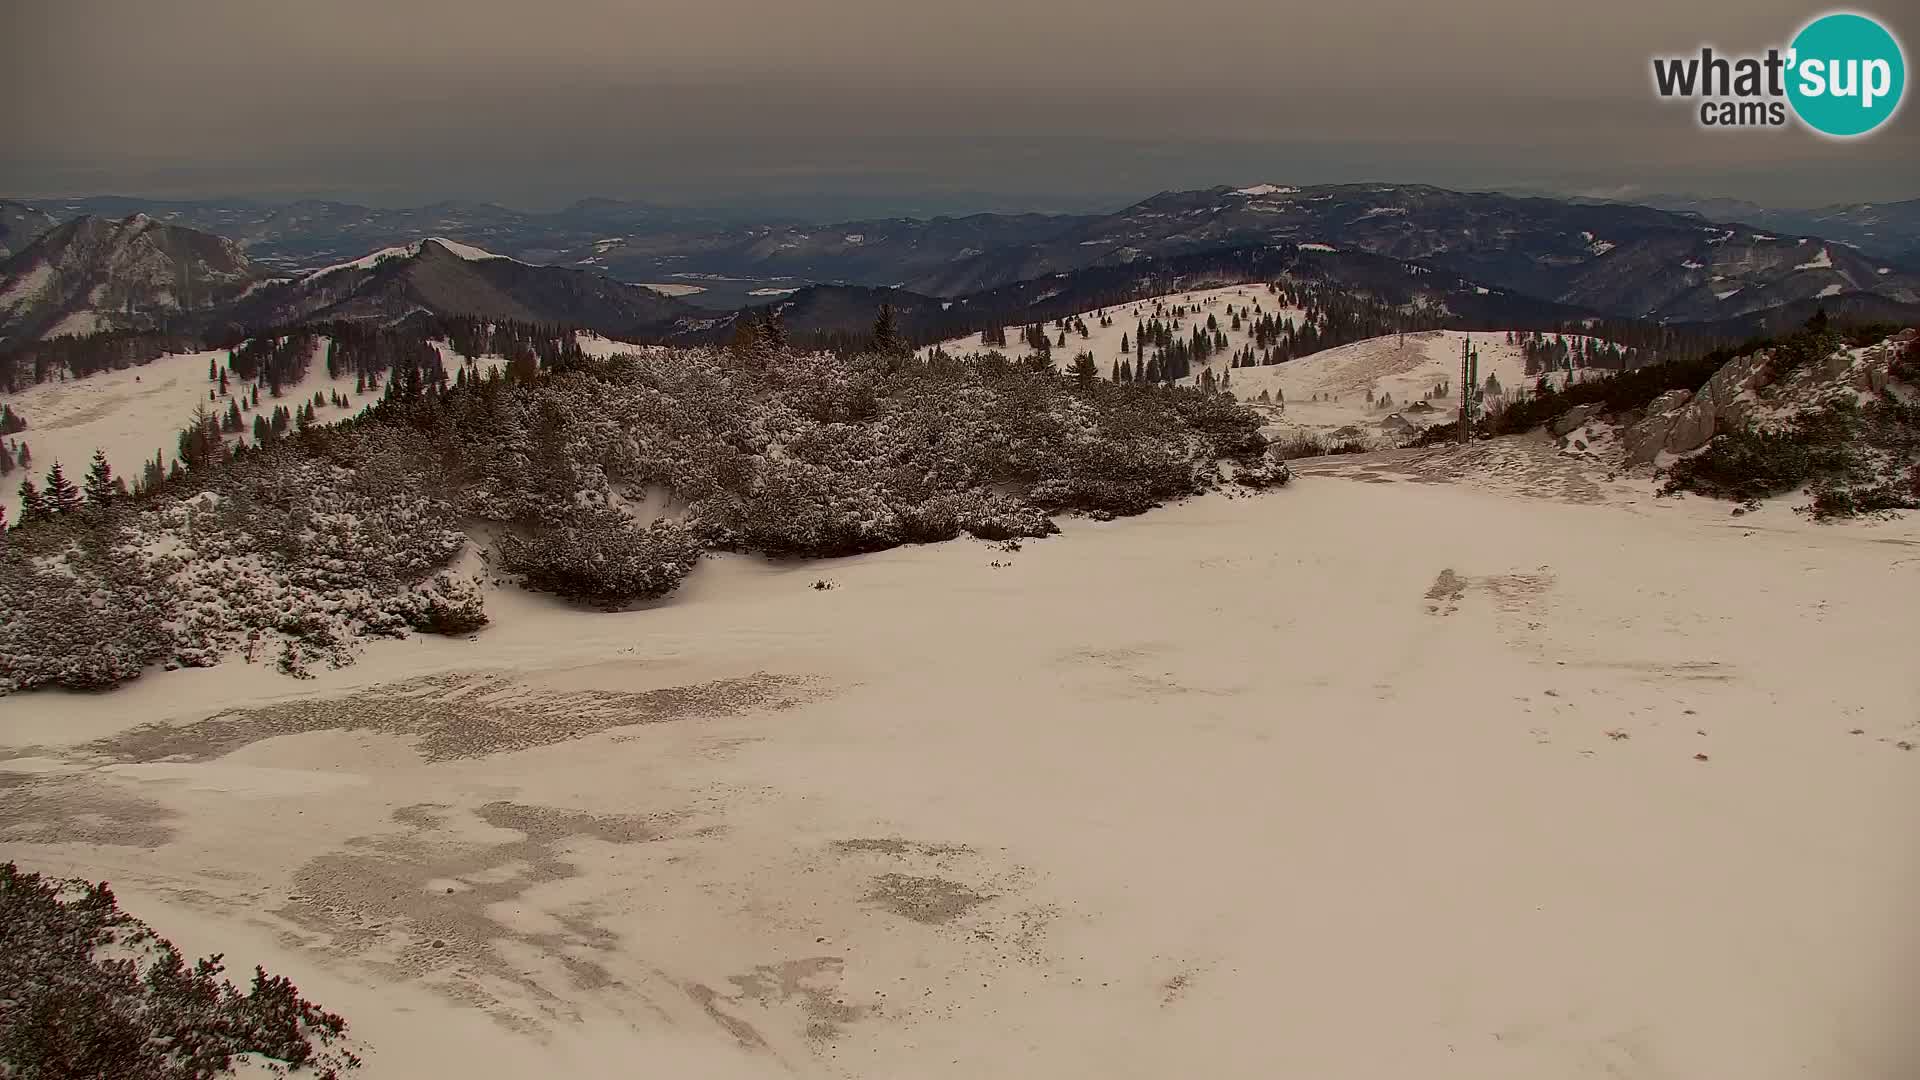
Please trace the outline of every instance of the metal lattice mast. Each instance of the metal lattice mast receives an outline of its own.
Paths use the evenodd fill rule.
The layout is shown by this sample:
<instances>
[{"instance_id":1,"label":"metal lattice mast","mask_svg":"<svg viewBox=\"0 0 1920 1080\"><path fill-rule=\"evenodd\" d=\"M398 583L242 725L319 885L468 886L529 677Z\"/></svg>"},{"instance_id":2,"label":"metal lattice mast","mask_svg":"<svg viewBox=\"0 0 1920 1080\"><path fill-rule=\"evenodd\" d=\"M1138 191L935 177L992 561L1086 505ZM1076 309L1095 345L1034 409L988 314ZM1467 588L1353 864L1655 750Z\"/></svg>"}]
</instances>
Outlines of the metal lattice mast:
<instances>
[{"instance_id":1,"label":"metal lattice mast","mask_svg":"<svg viewBox=\"0 0 1920 1080\"><path fill-rule=\"evenodd\" d=\"M1463 446L1467 443L1471 414L1471 340L1469 335L1463 342L1459 392L1460 396L1458 442Z\"/></svg>"}]
</instances>

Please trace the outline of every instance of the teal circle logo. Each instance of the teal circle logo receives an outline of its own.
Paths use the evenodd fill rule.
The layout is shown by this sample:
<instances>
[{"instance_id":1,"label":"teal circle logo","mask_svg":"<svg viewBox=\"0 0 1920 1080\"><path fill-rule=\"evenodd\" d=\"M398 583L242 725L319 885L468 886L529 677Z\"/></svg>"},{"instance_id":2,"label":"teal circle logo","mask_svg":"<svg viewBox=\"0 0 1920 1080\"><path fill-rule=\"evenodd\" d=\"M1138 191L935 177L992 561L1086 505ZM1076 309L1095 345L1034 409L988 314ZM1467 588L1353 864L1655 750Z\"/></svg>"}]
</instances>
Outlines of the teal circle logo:
<instances>
[{"instance_id":1,"label":"teal circle logo","mask_svg":"<svg viewBox=\"0 0 1920 1080\"><path fill-rule=\"evenodd\" d=\"M1835 13L1822 16L1806 25L1791 42L1787 96L1800 120L1824 135L1845 138L1866 134L1884 124L1898 109L1905 89L1905 58L1896 38L1876 20L1856 13Z\"/></svg>"}]
</instances>

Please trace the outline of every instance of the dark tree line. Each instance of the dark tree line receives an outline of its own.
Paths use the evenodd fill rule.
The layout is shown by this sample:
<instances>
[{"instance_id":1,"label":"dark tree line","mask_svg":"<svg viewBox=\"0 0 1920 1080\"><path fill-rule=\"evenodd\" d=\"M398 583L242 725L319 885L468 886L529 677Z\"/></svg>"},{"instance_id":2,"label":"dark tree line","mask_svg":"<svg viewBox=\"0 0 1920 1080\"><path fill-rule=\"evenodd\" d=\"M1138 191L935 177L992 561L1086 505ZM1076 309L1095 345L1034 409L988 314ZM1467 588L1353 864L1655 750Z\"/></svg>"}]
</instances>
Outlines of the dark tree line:
<instances>
[{"instance_id":1,"label":"dark tree line","mask_svg":"<svg viewBox=\"0 0 1920 1080\"><path fill-rule=\"evenodd\" d=\"M150 362L164 355L198 351L206 346L203 340L192 335L115 331L79 337L67 336L27 343L0 352L0 392L15 393L37 384L68 378L83 378L105 371L121 370Z\"/></svg>"}]
</instances>

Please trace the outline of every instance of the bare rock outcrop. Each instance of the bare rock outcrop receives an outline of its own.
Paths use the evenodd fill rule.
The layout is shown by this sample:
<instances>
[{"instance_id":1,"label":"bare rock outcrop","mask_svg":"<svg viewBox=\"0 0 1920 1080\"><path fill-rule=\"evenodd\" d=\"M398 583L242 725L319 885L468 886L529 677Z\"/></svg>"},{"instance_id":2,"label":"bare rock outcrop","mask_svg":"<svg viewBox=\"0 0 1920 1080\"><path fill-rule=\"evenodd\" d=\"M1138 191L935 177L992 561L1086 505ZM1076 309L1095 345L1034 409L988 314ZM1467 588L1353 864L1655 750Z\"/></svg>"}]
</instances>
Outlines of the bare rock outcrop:
<instances>
[{"instance_id":1,"label":"bare rock outcrop","mask_svg":"<svg viewBox=\"0 0 1920 1080\"><path fill-rule=\"evenodd\" d=\"M1549 432L1556 437L1564 437L1580 427L1601 410L1601 406L1595 402L1574 407L1550 423Z\"/></svg>"},{"instance_id":2,"label":"bare rock outcrop","mask_svg":"<svg viewBox=\"0 0 1920 1080\"><path fill-rule=\"evenodd\" d=\"M1622 438L1630 465L1651 462L1666 446L1667 439L1678 422L1681 413L1693 398L1693 394L1685 390L1673 390L1662 394L1650 403L1643 419L1627 428Z\"/></svg>"},{"instance_id":3,"label":"bare rock outcrop","mask_svg":"<svg viewBox=\"0 0 1920 1080\"><path fill-rule=\"evenodd\" d=\"M1876 395L1888 386L1890 363L1920 332L1911 328L1880 344L1858 349L1839 349L1815 361L1802 363L1783 374L1778 350L1763 350L1728 361L1696 392L1677 390L1663 394L1649 405L1642 419L1627 428L1622 438L1629 465L1652 463L1662 454L1685 454L1705 446L1716 434L1773 416L1818 407L1834 396L1857 397ZM1561 423L1557 421L1553 430L1559 435Z\"/></svg>"}]
</instances>

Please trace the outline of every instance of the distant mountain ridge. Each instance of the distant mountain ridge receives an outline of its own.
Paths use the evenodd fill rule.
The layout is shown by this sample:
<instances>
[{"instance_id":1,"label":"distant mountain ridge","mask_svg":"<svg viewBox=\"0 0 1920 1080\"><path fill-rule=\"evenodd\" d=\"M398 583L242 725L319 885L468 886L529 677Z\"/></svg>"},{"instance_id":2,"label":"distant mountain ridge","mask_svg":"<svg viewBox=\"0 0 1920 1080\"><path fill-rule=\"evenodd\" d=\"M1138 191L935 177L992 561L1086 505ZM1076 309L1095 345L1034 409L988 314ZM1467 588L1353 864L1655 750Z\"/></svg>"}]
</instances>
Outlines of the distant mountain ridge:
<instances>
[{"instance_id":1,"label":"distant mountain ridge","mask_svg":"<svg viewBox=\"0 0 1920 1080\"><path fill-rule=\"evenodd\" d=\"M51 216L27 204L0 199L0 258L4 258L28 245L35 239L58 225L58 221Z\"/></svg>"},{"instance_id":2,"label":"distant mountain ridge","mask_svg":"<svg viewBox=\"0 0 1920 1080\"><path fill-rule=\"evenodd\" d=\"M147 204L172 219L236 238L253 260L286 273L357 259L367 252L437 235L534 264L574 267L636 284L665 283L694 292L688 302L719 312L813 284L907 288L924 295L952 298L1048 275L1237 247L1289 243L1357 251L1429 265L1495 287L1618 317L1695 322L1734 321L1774 307L1859 293L1896 305L1920 301L1915 261L1876 254L1911 242L1920 255L1920 201L1797 212L1772 211L1729 200L1677 200L1668 208L1595 200L1464 192L1412 184L1265 185L1163 193L1105 215L979 214L961 217L871 219L819 225L774 221L741 223L736 216L596 198L544 215L467 201L396 211L312 201L275 207L252 204ZM121 211L139 201L105 197L47 206L58 214L94 206Z\"/></svg>"},{"instance_id":3,"label":"distant mountain ridge","mask_svg":"<svg viewBox=\"0 0 1920 1080\"><path fill-rule=\"evenodd\" d=\"M166 225L139 213L117 221L88 216L55 227L0 264L0 344L47 336L142 328L192 318L234 302L266 278L231 240L202 232Z\"/></svg>"},{"instance_id":4,"label":"distant mountain ridge","mask_svg":"<svg viewBox=\"0 0 1920 1080\"><path fill-rule=\"evenodd\" d=\"M1898 200L1892 202L1839 204L1807 209L1770 208L1739 200L1679 195L1648 195L1633 202L1672 211L1695 214L1714 222L1732 222L1814 235L1848 244L1871 256L1897 260L1909 269L1920 269L1920 199Z\"/></svg>"},{"instance_id":5,"label":"distant mountain ridge","mask_svg":"<svg viewBox=\"0 0 1920 1080\"><path fill-rule=\"evenodd\" d=\"M1895 318L1920 309L1920 280L1842 244L1705 222L1694 215L1638 206L1452 192L1439 188L1377 185L1300 188L1265 184L1158 195L1116 214L1094 217L996 216L873 223L871 233L824 227L749 228L728 257L796 272L794 288L764 289L797 333L865 333L880 305L892 305L906 333L947 337L980 325L1046 318L1054 306L1081 312L1159 279L1233 283L1288 273L1395 304L1438 305L1461 322L1541 326L1597 317L1728 327L1767 325L1769 313L1817 308ZM461 315L572 326L632 340L712 341L724 338L734 316L588 267L545 265L444 236L414 237L301 273L274 273L251 260L236 242L137 214L118 221L87 217L61 224L0 265L0 345L100 330L151 330L216 336L335 319L393 322L418 314ZM911 282L806 284L797 271L855 267L868 279L925 271ZM627 213L618 203L589 212Z\"/></svg>"},{"instance_id":6,"label":"distant mountain ridge","mask_svg":"<svg viewBox=\"0 0 1920 1080\"><path fill-rule=\"evenodd\" d=\"M440 315L467 315L571 326L617 336L687 315L688 305L655 291L577 269L534 265L441 238L429 238L275 284L236 304L226 317L245 327L261 327L330 319L396 321L418 312Z\"/></svg>"},{"instance_id":7,"label":"distant mountain ridge","mask_svg":"<svg viewBox=\"0 0 1920 1080\"><path fill-rule=\"evenodd\" d=\"M1162 194L1118 212L1031 243L954 261L940 272L909 282L916 290L945 296L1054 273L1237 244L1287 242L1374 254L1426 264L1538 298L1626 317L1687 321L1719 321L1787 303L1850 292L1870 292L1899 303L1920 302L1920 280L1897 267L1877 263L1844 246L1739 227L1710 225L1693 216L1628 204L1590 203L1455 191L1418 185L1333 185L1303 188L1266 184Z\"/></svg>"},{"instance_id":8,"label":"distant mountain ridge","mask_svg":"<svg viewBox=\"0 0 1920 1080\"><path fill-rule=\"evenodd\" d=\"M900 330L911 339L928 342L972 333L984 327L1042 322L1151 297L1228 285L1285 279L1365 296L1388 305L1450 317L1466 328L1545 326L1600 318L1597 312L1492 289L1465 278L1399 260L1357 252L1330 252L1280 244L1218 249L1109 267L1096 267L1030 279L950 299L899 289L841 285L814 285L749 313L775 309L790 333L797 335L860 332L870 327L882 305L892 308ZM668 340L690 343L725 341L737 315L677 326L666 334Z\"/></svg>"},{"instance_id":9,"label":"distant mountain ridge","mask_svg":"<svg viewBox=\"0 0 1920 1080\"><path fill-rule=\"evenodd\" d=\"M0 264L0 344L16 344L38 338L112 330L167 330L194 334L227 329L251 330L324 319L396 321L417 313L467 315L565 325L616 335L671 321L688 313L687 305L655 291L579 270L529 264L452 241L432 237L304 276L273 276L249 260L231 240L134 215L118 222L88 216L62 224Z\"/></svg>"}]
</instances>

